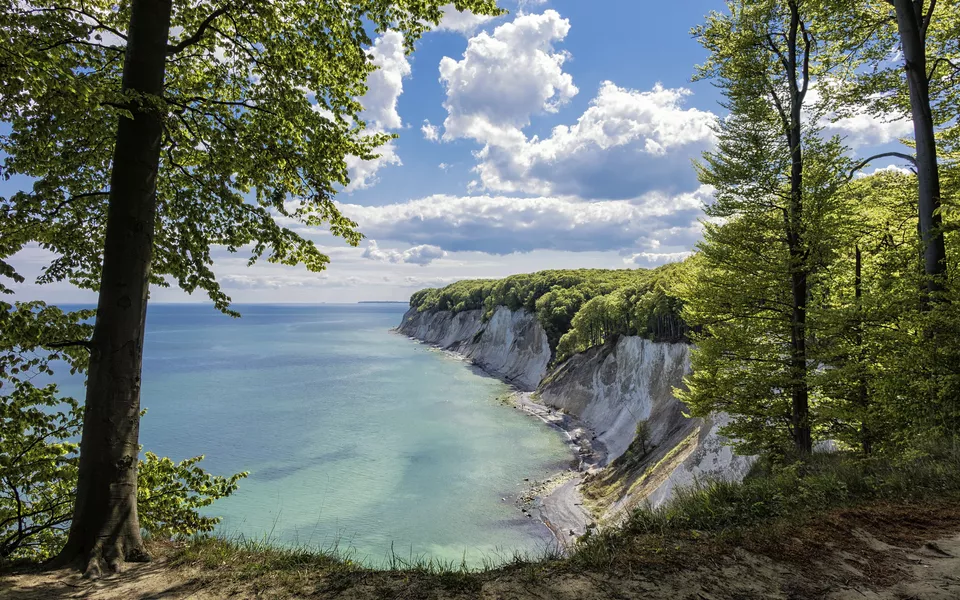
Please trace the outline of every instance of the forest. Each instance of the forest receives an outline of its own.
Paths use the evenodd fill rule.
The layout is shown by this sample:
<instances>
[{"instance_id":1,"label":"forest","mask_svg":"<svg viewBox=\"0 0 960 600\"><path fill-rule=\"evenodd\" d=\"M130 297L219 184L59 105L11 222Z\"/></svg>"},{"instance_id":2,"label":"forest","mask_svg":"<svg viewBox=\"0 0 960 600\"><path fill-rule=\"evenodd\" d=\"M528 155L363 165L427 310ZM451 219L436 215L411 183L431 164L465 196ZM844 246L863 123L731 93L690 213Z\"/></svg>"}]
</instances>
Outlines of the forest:
<instances>
[{"instance_id":1,"label":"forest","mask_svg":"<svg viewBox=\"0 0 960 600\"><path fill-rule=\"evenodd\" d=\"M149 558L143 536L188 539L217 525L198 510L235 491L246 473L217 478L197 466L201 457L177 463L142 450L138 437L144 323L151 285L202 293L223 313L235 314L217 278L211 254L218 247L264 262L323 271L330 261L297 227L323 227L353 247L363 238L359 226L341 213L334 196L348 183L348 157L373 158L392 136L365 130L360 117L372 32L401 31L407 53L442 16L440 0L329 2L318 0L186 5L137 0L128 3L8 1L0 10L5 41L0 69L2 177L29 179L23 190L0 199L0 293L23 281L12 257L29 245L51 251L39 283L66 282L99 295L98 309L71 312L33 300L0 301L0 559L72 565L94 577ZM548 337L555 363L624 335L692 345L692 371L679 395L694 417L729 414L725 432L740 453L761 456L775 472L800 474L817 461L813 447L828 441L861 464L939 459L937 473L954 473L960 423L960 12L954 2L919 0L730 0L691 32L708 55L693 75L722 91L724 116L714 124L716 142L692 168L714 195L703 208L702 238L688 259L653 269L552 270L494 280L470 280L414 293L409 304L418 310L481 311L488 318L500 306L534 312ZM859 113L912 122L908 150L859 157L841 137L824 133L830 121ZM86 398L65 398L54 385L36 384L56 368L86 374ZM503 12L490 0L456 0L455 8L489 16ZM313 109L302 91L306 84L324 110ZM888 169L872 166L882 159L897 161Z\"/></svg>"}]
</instances>

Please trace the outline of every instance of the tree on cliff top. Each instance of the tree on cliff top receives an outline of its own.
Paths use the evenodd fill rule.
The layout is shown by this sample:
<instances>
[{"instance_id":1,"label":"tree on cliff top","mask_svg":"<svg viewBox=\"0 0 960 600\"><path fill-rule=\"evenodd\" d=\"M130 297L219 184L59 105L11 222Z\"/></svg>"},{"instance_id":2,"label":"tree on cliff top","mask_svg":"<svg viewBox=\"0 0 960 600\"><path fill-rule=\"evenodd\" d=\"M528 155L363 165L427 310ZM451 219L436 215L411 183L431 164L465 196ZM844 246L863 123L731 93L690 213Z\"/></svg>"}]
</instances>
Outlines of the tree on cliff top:
<instances>
[{"instance_id":1,"label":"tree on cliff top","mask_svg":"<svg viewBox=\"0 0 960 600\"><path fill-rule=\"evenodd\" d=\"M843 59L848 72L825 83L822 90L838 103L838 117L865 110L884 118L899 117L910 118L913 124L915 156L886 152L864 161L863 166L874 158L897 155L911 163L917 175L917 205L929 299L935 302L941 299L947 280L947 260L942 213L945 198L941 181L943 174L943 158L938 147L937 135L955 126L960 94L960 61L956 58L960 52L960 15L955 2L939 2L935 0L821 0L825 13L821 20L822 40Z\"/></svg>"},{"instance_id":2,"label":"tree on cliff top","mask_svg":"<svg viewBox=\"0 0 960 600\"><path fill-rule=\"evenodd\" d=\"M59 558L64 564L80 559L89 575L119 568L124 560L145 560L136 506L140 375L148 286L175 283L187 291L204 290L220 310L230 310L212 270L211 247L250 248L250 263L260 259L321 271L330 259L284 223L323 225L355 246L361 237L355 224L340 214L332 199L339 186L347 184L346 156L371 159L389 136L368 134L360 117L366 77L374 68L367 53L370 32L400 31L408 52L423 32L441 19L444 0L274 0L226 0L220 3L143 0L116 3L103 0L3 0L0 18L4 39L0 47L0 119L9 125L0 138L4 179L19 174L33 179L32 188L0 200L0 275L20 279L7 259L31 242L55 254L39 281L65 280L100 293L92 338L74 342L89 349L90 357L76 504L68 542ZM454 0L455 9L497 14L494 0Z\"/></svg>"},{"instance_id":3,"label":"tree on cliff top","mask_svg":"<svg viewBox=\"0 0 960 600\"><path fill-rule=\"evenodd\" d=\"M698 246L704 270L686 293L684 318L704 328L693 356L693 371L683 396L698 417L723 409L736 417L726 431L754 448L779 444L788 431L796 453L804 457L812 451L810 369L815 360L808 343L815 330L809 318L809 306L818 271L829 258L834 234L843 221L837 218L837 190L846 180L849 169L838 140L823 140L815 124L821 113L808 96L811 85L830 67L820 52L812 17L801 0L728 1L728 14L713 13L694 33L710 54L697 76L713 79L723 91L730 116L717 123L718 149L707 153L698 168L701 183L716 187L715 202L704 210L711 220L705 224L704 241Z\"/></svg>"}]
</instances>

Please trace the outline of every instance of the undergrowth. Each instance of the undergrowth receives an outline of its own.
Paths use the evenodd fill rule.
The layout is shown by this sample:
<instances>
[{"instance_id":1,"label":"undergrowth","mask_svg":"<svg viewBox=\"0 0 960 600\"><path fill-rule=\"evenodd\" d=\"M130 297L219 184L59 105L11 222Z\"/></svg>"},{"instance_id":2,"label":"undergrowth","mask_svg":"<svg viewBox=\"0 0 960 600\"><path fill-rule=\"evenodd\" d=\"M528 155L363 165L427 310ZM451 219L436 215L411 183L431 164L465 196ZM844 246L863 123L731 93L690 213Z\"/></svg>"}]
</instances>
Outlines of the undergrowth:
<instances>
[{"instance_id":1,"label":"undergrowth","mask_svg":"<svg viewBox=\"0 0 960 600\"><path fill-rule=\"evenodd\" d=\"M374 571L422 576L444 587L471 589L479 583L484 572L500 569L514 569L533 577L549 568L574 568L603 569L626 560L662 561L677 540L717 539L733 532L805 522L806 518L834 509L883 502L902 503L960 497L960 449L942 444L915 458L864 457L850 453L817 454L802 463L776 467L759 462L742 482L715 481L676 490L672 501L655 509L647 505L634 511L622 525L588 533L578 541L570 557L562 558L556 550L544 550L538 557L520 554L491 556L478 567L469 566L466 560L444 561L424 555L398 555L393 549L377 564L335 544L326 548L276 546L269 541L201 537L190 541L176 553L175 562L225 571L240 579L268 574L313 572L331 575L359 575Z\"/></svg>"},{"instance_id":2,"label":"undergrowth","mask_svg":"<svg viewBox=\"0 0 960 600\"><path fill-rule=\"evenodd\" d=\"M622 559L625 553L660 552L664 543L673 538L696 539L705 535L714 537L775 522L801 523L807 518L830 510L878 502L906 503L960 497L960 448L945 444L930 448L922 457L906 458L868 457L843 452L816 454L804 462L781 467L759 462L742 482L719 480L675 490L673 500L659 507L644 506L634 510L622 525L584 536L580 539L570 560L573 565L594 568L602 568Z\"/></svg>"}]
</instances>

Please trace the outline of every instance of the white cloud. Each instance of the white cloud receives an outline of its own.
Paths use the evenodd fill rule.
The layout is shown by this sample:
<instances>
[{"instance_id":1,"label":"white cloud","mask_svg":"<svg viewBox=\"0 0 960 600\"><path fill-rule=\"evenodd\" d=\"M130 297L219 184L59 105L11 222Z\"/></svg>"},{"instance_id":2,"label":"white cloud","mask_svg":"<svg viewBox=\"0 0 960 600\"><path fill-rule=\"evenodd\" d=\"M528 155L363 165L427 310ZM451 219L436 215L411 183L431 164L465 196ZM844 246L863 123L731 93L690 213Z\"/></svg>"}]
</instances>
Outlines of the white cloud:
<instances>
[{"instance_id":1,"label":"white cloud","mask_svg":"<svg viewBox=\"0 0 960 600\"><path fill-rule=\"evenodd\" d=\"M444 123L444 139L471 138L500 145L524 139L521 129L529 124L531 115L543 112L554 112L579 92L571 77L561 69L569 55L554 50L554 43L564 39L570 28L569 21L560 17L556 11L549 10L540 15L521 15L511 22L498 26L491 35L484 31L470 39L460 62L445 56L439 64L440 78L446 87L447 98L443 105L449 113Z\"/></svg>"},{"instance_id":2,"label":"white cloud","mask_svg":"<svg viewBox=\"0 0 960 600\"><path fill-rule=\"evenodd\" d=\"M421 131L425 139L429 141L438 141L440 137L439 127L435 125L431 124L429 120L424 120L423 124L421 127Z\"/></svg>"},{"instance_id":3,"label":"white cloud","mask_svg":"<svg viewBox=\"0 0 960 600\"><path fill-rule=\"evenodd\" d=\"M827 135L837 134L844 138L846 144L855 148L885 144L905 138L911 137L914 131L912 121L903 119L889 120L862 111L851 116L842 118L835 121L823 123Z\"/></svg>"},{"instance_id":4,"label":"white cloud","mask_svg":"<svg viewBox=\"0 0 960 600\"><path fill-rule=\"evenodd\" d=\"M368 91L361 100L364 108L362 118L367 124L367 132L374 133L398 129L404 125L397 109L398 100L403 91L403 79L411 74L411 66L404 52L402 34L395 31L387 31L376 39L373 46L368 51L378 69L369 74L367 80ZM345 190L348 192L369 187L376 183L379 170L388 165L400 166L402 162L396 152L396 148L391 141L378 149L379 158L367 162L351 156L346 159L351 182Z\"/></svg>"},{"instance_id":5,"label":"white cloud","mask_svg":"<svg viewBox=\"0 0 960 600\"><path fill-rule=\"evenodd\" d=\"M397 101L403 90L403 78L409 76L412 70L404 51L402 34L393 30L383 33L369 50L373 64L379 68L369 74L367 80L368 90L362 100L364 108L364 120L379 130L398 129L402 127L402 122L397 110Z\"/></svg>"},{"instance_id":6,"label":"white cloud","mask_svg":"<svg viewBox=\"0 0 960 600\"><path fill-rule=\"evenodd\" d=\"M446 171L452 167L452 165L443 162L439 163L438 168L444 171Z\"/></svg>"},{"instance_id":7,"label":"white cloud","mask_svg":"<svg viewBox=\"0 0 960 600\"><path fill-rule=\"evenodd\" d=\"M396 151L395 144L391 141L376 149L380 156L374 160L365 161L351 155L346 157L346 161L350 178L350 183L346 188L347 192L363 189L373 186L378 182L377 174L379 170L388 165L401 166L402 162Z\"/></svg>"},{"instance_id":8,"label":"white cloud","mask_svg":"<svg viewBox=\"0 0 960 600\"><path fill-rule=\"evenodd\" d=\"M459 33L465 35L470 35L483 25L497 18L484 15L477 15L468 10L466 11L458 11L453 4L448 4L441 7L443 14L440 22L434 30L441 31L450 31Z\"/></svg>"},{"instance_id":9,"label":"white cloud","mask_svg":"<svg viewBox=\"0 0 960 600\"><path fill-rule=\"evenodd\" d=\"M831 111L821 117L818 124L827 136L838 135L842 137L847 145L853 148L886 144L905 138L912 137L914 129L911 120L898 115L887 115L871 113L868 108L862 106L849 109L843 116ZM805 101L808 106L816 106L823 100L816 84L811 86ZM834 82L829 82L821 85L828 85ZM843 85L842 81L836 84ZM812 118L807 114L807 119Z\"/></svg>"},{"instance_id":10,"label":"white cloud","mask_svg":"<svg viewBox=\"0 0 960 600\"><path fill-rule=\"evenodd\" d=\"M712 190L706 186L694 192L672 196L652 192L638 199L586 202L572 198L545 197L521 198L498 196L460 196L437 195L404 203L379 206L339 205L344 214L358 222L362 231L372 238L391 240L417 246L430 245L452 252L475 251L499 255L543 249L580 252L595 251L658 250L662 252L688 251L700 236L698 221L703 203L712 199Z\"/></svg>"},{"instance_id":11,"label":"white cloud","mask_svg":"<svg viewBox=\"0 0 960 600\"><path fill-rule=\"evenodd\" d=\"M643 252L632 254L625 258L623 262L628 265L646 267L652 267L674 262L679 262L684 260L694 253L690 251L666 253Z\"/></svg>"},{"instance_id":12,"label":"white cloud","mask_svg":"<svg viewBox=\"0 0 960 600\"><path fill-rule=\"evenodd\" d=\"M691 92L685 88L669 89L658 84L648 91L635 91L605 81L587 109L574 124L555 127L548 137L527 137L524 131L535 114L556 111L580 91L562 67L570 55L554 47L568 35L570 22L551 9L541 14L522 14L513 21L497 27L492 34L481 33L470 39L461 61L445 57L439 65L447 96L444 106L447 112L442 140L469 138L484 146L477 153L476 179L467 189L543 195L573 195L591 199L630 198L653 190L675 193L696 189L698 184L690 162L713 145L715 137L711 127L717 118L713 113L683 106Z\"/></svg>"},{"instance_id":13,"label":"white cloud","mask_svg":"<svg viewBox=\"0 0 960 600\"><path fill-rule=\"evenodd\" d=\"M397 250L389 249L381 249L375 240L370 240L369 244L362 254L363 258L384 262L416 264L420 266L424 266L428 265L434 261L445 257L447 253L439 247L430 245L422 245L416 246L402 252Z\"/></svg>"},{"instance_id":14,"label":"white cloud","mask_svg":"<svg viewBox=\"0 0 960 600\"><path fill-rule=\"evenodd\" d=\"M891 164L883 167L876 168L869 172L862 170L855 174L855 179L858 179L884 172L888 172L897 173L903 175L911 175L914 173L909 169L895 164Z\"/></svg>"},{"instance_id":15,"label":"white cloud","mask_svg":"<svg viewBox=\"0 0 960 600\"><path fill-rule=\"evenodd\" d=\"M482 186L489 190L543 194L569 194L592 198L626 198L652 190L675 191L694 189L697 185L691 161L713 145L715 137L711 127L717 117L713 113L683 106L684 100L691 92L683 88L669 89L657 84L652 90L643 92L622 88L608 81L602 84L596 97L574 125L556 127L546 139L527 139L506 145L488 144L478 155L480 162L476 169Z\"/></svg>"}]
</instances>

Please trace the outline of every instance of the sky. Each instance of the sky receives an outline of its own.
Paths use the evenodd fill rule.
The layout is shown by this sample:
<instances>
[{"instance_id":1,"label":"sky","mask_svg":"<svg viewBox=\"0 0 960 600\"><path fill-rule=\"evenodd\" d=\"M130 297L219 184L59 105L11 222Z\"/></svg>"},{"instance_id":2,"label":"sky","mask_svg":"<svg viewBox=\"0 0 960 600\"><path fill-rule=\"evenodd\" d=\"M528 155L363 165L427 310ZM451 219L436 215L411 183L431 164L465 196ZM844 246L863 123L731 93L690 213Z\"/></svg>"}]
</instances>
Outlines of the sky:
<instances>
[{"instance_id":1,"label":"sky","mask_svg":"<svg viewBox=\"0 0 960 600\"><path fill-rule=\"evenodd\" d=\"M247 255L215 251L215 270L225 292L237 303L294 303L406 300L413 291L468 278L491 278L552 268L648 268L687 257L701 236L702 205L711 201L711 189L698 183L692 162L715 143L711 124L722 115L719 91L709 82L691 82L695 66L707 56L689 32L709 11L723 9L721 0L654 3L631 0L502 0L510 14L493 19L447 10L439 27L419 41L415 54L404 56L399 34L389 31L376 38L370 52L380 69L369 76L364 115L369 129L399 134L374 161L349 160L351 183L337 201L343 213L355 220L366 237L356 249L319 228L296 227L332 258L325 273L264 263L247 268ZM862 113L828 125L827 132L841 134L859 157L900 145L897 140L913 133L909 122L882 120ZM50 258L42 249L28 246L12 260L29 281L14 287L16 298L65 303L95 301L95 294L61 283L38 286L32 281ZM157 288L150 300L164 302L205 302L204 294ZM896 163L877 162L872 169Z\"/></svg>"}]
</instances>

